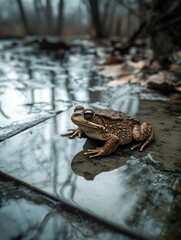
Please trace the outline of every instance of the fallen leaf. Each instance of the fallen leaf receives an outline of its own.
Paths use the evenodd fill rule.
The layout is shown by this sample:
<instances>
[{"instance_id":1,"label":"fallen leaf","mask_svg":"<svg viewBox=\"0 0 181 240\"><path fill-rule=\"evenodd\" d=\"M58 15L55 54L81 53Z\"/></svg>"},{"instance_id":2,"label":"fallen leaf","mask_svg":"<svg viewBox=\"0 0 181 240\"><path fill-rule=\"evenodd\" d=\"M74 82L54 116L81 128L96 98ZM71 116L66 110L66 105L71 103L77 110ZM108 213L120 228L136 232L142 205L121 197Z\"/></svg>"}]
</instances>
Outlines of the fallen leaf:
<instances>
[{"instance_id":1,"label":"fallen leaf","mask_svg":"<svg viewBox=\"0 0 181 240\"><path fill-rule=\"evenodd\" d=\"M119 57L112 55L114 56L111 56L106 59L106 63L104 64L108 65L111 65L123 63L125 61L120 57Z\"/></svg>"},{"instance_id":2,"label":"fallen leaf","mask_svg":"<svg viewBox=\"0 0 181 240\"><path fill-rule=\"evenodd\" d=\"M109 83L106 84L107 87L115 87L123 85L127 83L135 84L136 83L140 83L140 78L136 77L138 76L132 75L128 75L130 76L127 76L117 79L114 80L109 82Z\"/></svg>"},{"instance_id":3,"label":"fallen leaf","mask_svg":"<svg viewBox=\"0 0 181 240\"><path fill-rule=\"evenodd\" d=\"M170 66L170 70L173 71L179 72L180 74L181 70L181 65L179 64L171 64Z\"/></svg>"},{"instance_id":4,"label":"fallen leaf","mask_svg":"<svg viewBox=\"0 0 181 240\"><path fill-rule=\"evenodd\" d=\"M164 92L169 92L180 91L181 86L180 88L181 83L175 76L172 72L166 71L161 71L157 74L154 74L149 77L146 83L146 85L150 88L157 89Z\"/></svg>"},{"instance_id":5,"label":"fallen leaf","mask_svg":"<svg viewBox=\"0 0 181 240\"><path fill-rule=\"evenodd\" d=\"M102 75L106 77L112 77L112 78L128 76L134 74L138 73L145 65L146 63L146 61L133 62L129 61L128 62L120 64L108 65L105 66L101 68L98 68L97 71L100 75Z\"/></svg>"},{"instance_id":6,"label":"fallen leaf","mask_svg":"<svg viewBox=\"0 0 181 240\"><path fill-rule=\"evenodd\" d=\"M181 92L181 84L180 86L176 86L175 89L176 91Z\"/></svg>"},{"instance_id":7,"label":"fallen leaf","mask_svg":"<svg viewBox=\"0 0 181 240\"><path fill-rule=\"evenodd\" d=\"M130 60L129 65L135 69L136 70L140 70L144 67L146 66L148 61L144 60L142 60L137 62L131 61Z\"/></svg>"},{"instance_id":8,"label":"fallen leaf","mask_svg":"<svg viewBox=\"0 0 181 240\"><path fill-rule=\"evenodd\" d=\"M111 77L113 78L121 76L123 73L123 70L122 69L124 64L116 64L114 65L107 65L100 69L98 69L98 73L101 75L105 76L106 77ZM127 73L126 74L127 74L131 75L130 74L129 72ZM125 71L124 73L125 75Z\"/></svg>"}]
</instances>

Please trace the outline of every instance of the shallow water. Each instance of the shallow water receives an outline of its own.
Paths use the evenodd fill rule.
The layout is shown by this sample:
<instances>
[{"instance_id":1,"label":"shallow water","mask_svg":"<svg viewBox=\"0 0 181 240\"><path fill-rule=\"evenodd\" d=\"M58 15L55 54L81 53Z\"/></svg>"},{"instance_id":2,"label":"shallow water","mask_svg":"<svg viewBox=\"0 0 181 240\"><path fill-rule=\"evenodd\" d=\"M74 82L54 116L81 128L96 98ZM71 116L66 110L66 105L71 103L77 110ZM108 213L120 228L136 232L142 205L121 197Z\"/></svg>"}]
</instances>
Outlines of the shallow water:
<instances>
[{"instance_id":1,"label":"shallow water","mask_svg":"<svg viewBox=\"0 0 181 240\"><path fill-rule=\"evenodd\" d=\"M20 47L9 53L1 52L1 57L5 55L5 60L13 56L13 60L9 65L12 81L12 87L2 88L2 106L7 111L5 115L13 117L8 118L1 113L3 131L8 128L15 121L22 121L28 117L31 124L33 113L40 121L40 114L47 113L47 117L59 111L63 112L54 117L30 128L14 137L0 143L0 170L11 175L49 193L67 203L119 228L124 228L150 238L156 238L168 235L167 225L172 215L172 209L178 204L181 172L180 155L181 130L179 110L180 100L174 101L173 99L155 92L149 91L138 85L127 84L121 87L113 88L107 88L104 84L110 80L94 73L96 58L94 54L81 55L80 50L73 54L67 52L64 61L54 60L45 54L38 57L31 52L32 48ZM83 153L85 149L95 147L101 143L84 139L76 139L72 140L58 135L75 126L71 122L70 117L73 111L73 106L77 104L102 109L107 108L122 111L141 120L151 122L155 131L155 141L149 145L140 154L139 150L130 151L130 146L119 147L111 156L92 159L87 158ZM9 97L17 94L13 109L7 106ZM24 65L28 58L31 75ZM95 48L99 55L104 49L100 48ZM25 73L18 73L19 67L24 69ZM23 87L16 88L16 84L22 84ZM30 57L24 55L29 50ZM174 229L174 225L170 223L170 229ZM1 68L4 75L6 71ZM179 210L176 214L180 214Z\"/></svg>"}]
</instances>

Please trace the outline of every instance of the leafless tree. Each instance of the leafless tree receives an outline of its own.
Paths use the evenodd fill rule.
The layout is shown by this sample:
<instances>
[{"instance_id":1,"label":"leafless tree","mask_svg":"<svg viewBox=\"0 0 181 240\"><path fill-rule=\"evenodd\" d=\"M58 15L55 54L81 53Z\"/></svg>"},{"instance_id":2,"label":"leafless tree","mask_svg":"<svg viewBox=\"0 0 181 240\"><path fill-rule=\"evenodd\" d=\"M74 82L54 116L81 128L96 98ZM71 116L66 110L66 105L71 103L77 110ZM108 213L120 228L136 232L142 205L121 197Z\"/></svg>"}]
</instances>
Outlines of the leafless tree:
<instances>
[{"instance_id":1,"label":"leafless tree","mask_svg":"<svg viewBox=\"0 0 181 240\"><path fill-rule=\"evenodd\" d=\"M57 34L60 35L62 34L63 28L63 18L64 4L64 0L59 0L59 5L58 9L59 9L58 15L57 28Z\"/></svg>"},{"instance_id":2,"label":"leafless tree","mask_svg":"<svg viewBox=\"0 0 181 240\"><path fill-rule=\"evenodd\" d=\"M26 15L22 2L22 0L17 0L17 4L19 9L22 21L25 31L26 34L31 35L31 31L30 31Z\"/></svg>"},{"instance_id":3,"label":"leafless tree","mask_svg":"<svg viewBox=\"0 0 181 240\"><path fill-rule=\"evenodd\" d=\"M89 0L90 9L92 18L92 20L96 33L96 37L100 38L103 37L103 32L101 26L100 15L98 3L98 0Z\"/></svg>"},{"instance_id":4,"label":"leafless tree","mask_svg":"<svg viewBox=\"0 0 181 240\"><path fill-rule=\"evenodd\" d=\"M44 31L42 18L41 13L43 9L43 8L42 4L40 0L34 0L34 5L36 20L38 23L37 29L37 33L42 33Z\"/></svg>"},{"instance_id":5,"label":"leafless tree","mask_svg":"<svg viewBox=\"0 0 181 240\"><path fill-rule=\"evenodd\" d=\"M46 0L46 15L47 29L48 34L52 34L53 32L53 18L52 9L51 0Z\"/></svg>"}]
</instances>

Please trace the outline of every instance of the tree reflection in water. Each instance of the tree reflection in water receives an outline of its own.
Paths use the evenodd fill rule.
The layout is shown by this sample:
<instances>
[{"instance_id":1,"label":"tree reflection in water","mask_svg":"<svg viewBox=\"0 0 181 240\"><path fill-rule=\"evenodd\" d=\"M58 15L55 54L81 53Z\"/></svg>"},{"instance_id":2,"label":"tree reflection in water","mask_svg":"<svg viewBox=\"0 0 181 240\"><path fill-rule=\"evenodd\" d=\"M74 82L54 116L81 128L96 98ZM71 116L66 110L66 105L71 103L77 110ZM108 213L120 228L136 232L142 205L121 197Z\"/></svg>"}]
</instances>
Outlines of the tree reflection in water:
<instances>
[{"instance_id":1,"label":"tree reflection in water","mask_svg":"<svg viewBox=\"0 0 181 240\"><path fill-rule=\"evenodd\" d=\"M0 223L1 239L24 238L27 236L31 239L69 239L67 238L76 239L84 239L88 237L91 239L102 239L104 235L112 237L120 236L113 232L109 231L101 225L94 221L93 224L91 219L83 219L85 217L73 211L71 212L64 210L64 208L61 204L61 207L58 202L53 200L47 196L38 191L33 190L22 183L14 181L11 177L6 176L2 173L0 173L1 177L5 182L2 180L0 183L0 202L1 206L0 211L0 219L4 219Z\"/></svg>"}]
</instances>

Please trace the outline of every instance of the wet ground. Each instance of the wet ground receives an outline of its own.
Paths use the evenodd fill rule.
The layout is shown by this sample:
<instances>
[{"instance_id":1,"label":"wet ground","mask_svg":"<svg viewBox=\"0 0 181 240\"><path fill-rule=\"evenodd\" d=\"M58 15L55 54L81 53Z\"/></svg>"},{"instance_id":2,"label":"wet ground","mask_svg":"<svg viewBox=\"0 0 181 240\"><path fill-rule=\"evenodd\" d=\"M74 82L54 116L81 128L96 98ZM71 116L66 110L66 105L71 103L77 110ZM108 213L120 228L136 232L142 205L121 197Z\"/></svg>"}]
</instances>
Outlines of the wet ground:
<instances>
[{"instance_id":1,"label":"wet ground","mask_svg":"<svg viewBox=\"0 0 181 240\"><path fill-rule=\"evenodd\" d=\"M0 156L1 199L0 218L0 231L3 235L3 239L44 239L44 235L51 239L69 239L133 239L137 237L145 239L178 239L180 235L181 217L181 161L180 156L181 128L180 107L181 99L179 94L164 95L136 84L128 84L110 89L106 84L111 80L96 73L97 65L102 63L108 49L88 41L75 41L69 51L60 50L55 52L41 51L34 45L24 42L2 41L0 47ZM86 149L98 146L101 143L86 139L70 139L59 136L69 128L75 127L70 119L73 110L76 105L101 109L110 109L122 111L143 121L148 121L153 125L155 132L155 141L146 147L143 153L136 149L131 151L129 146L120 147L110 156L91 159L87 158L83 153Z\"/></svg>"}]
</instances>

